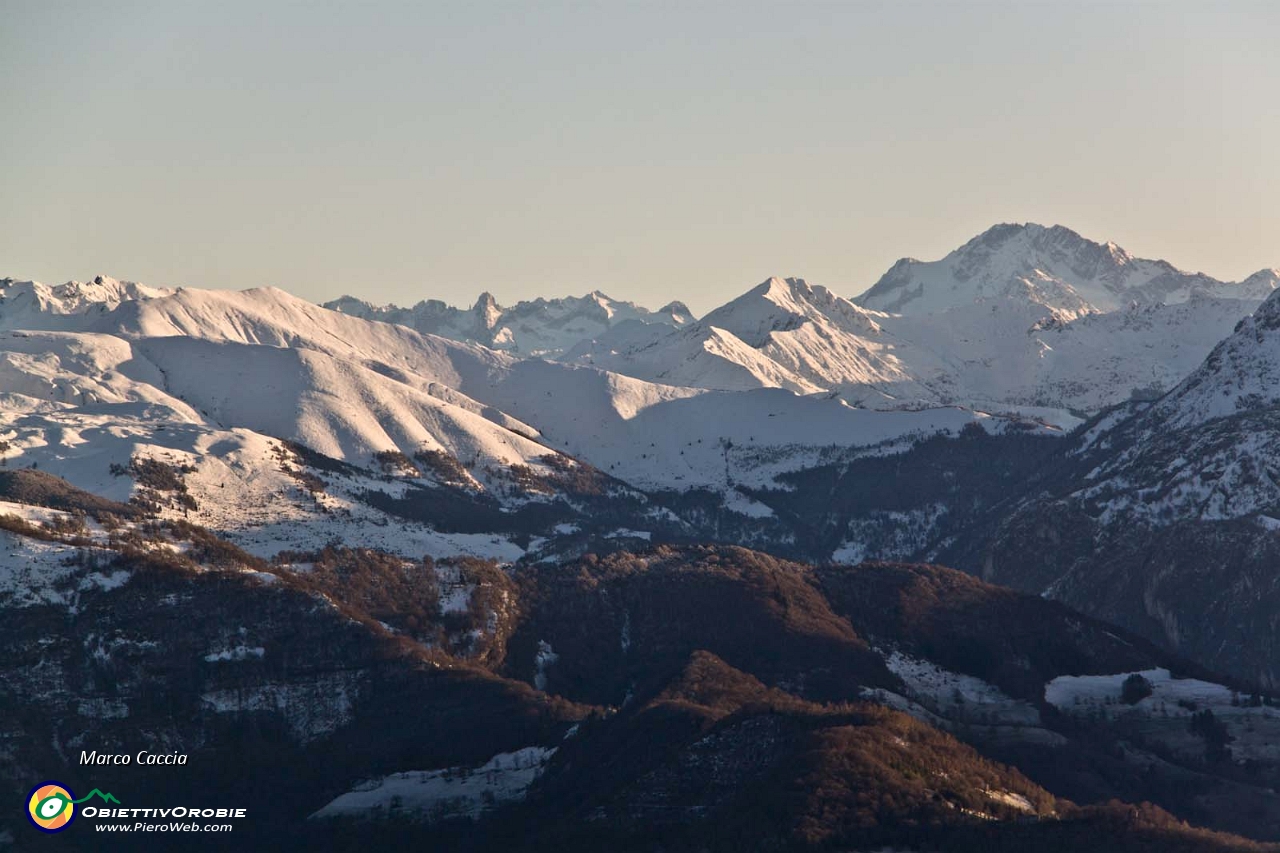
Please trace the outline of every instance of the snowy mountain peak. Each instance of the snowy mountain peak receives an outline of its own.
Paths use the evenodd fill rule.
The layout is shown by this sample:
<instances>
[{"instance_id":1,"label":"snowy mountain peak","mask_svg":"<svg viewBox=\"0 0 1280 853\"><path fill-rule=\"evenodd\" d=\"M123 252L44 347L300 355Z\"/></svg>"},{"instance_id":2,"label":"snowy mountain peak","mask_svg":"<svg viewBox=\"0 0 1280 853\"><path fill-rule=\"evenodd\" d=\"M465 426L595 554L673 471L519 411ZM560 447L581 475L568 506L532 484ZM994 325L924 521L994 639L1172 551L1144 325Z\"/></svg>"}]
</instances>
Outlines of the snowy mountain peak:
<instances>
[{"instance_id":1,"label":"snowy mountain peak","mask_svg":"<svg viewBox=\"0 0 1280 853\"><path fill-rule=\"evenodd\" d=\"M786 278L770 277L749 291L743 297L763 300L788 311L799 311L798 306L812 296L813 288L803 278L791 277Z\"/></svg>"},{"instance_id":2,"label":"snowy mountain peak","mask_svg":"<svg viewBox=\"0 0 1280 853\"><path fill-rule=\"evenodd\" d=\"M1039 249L1057 248L1068 251L1086 250L1095 252L1101 249L1118 258L1130 259L1128 253L1112 241L1100 244L1085 238L1073 229L1057 224L1048 226L1038 223L1028 222L1024 223L1001 223L993 226L964 245L956 251L963 254L980 249L997 249L1010 244L1021 250L1031 247Z\"/></svg>"},{"instance_id":3,"label":"snowy mountain peak","mask_svg":"<svg viewBox=\"0 0 1280 853\"><path fill-rule=\"evenodd\" d=\"M1080 236L1062 226L1047 227L1037 223L998 223L970 240L957 251L962 253L984 247L994 249L1002 246L1009 241L1025 235L1036 237L1050 230L1057 230L1061 239L1070 236Z\"/></svg>"},{"instance_id":4,"label":"snowy mountain peak","mask_svg":"<svg viewBox=\"0 0 1280 853\"><path fill-rule=\"evenodd\" d=\"M991 253L1003 250L1023 253L1056 250L1073 253L1085 248L1095 251L1112 248L1126 258L1128 253L1111 243L1100 244L1087 240L1072 229L1059 225L1045 226L1040 223L1023 223L1001 223L993 226L970 240L951 254L953 256L981 261L990 257Z\"/></svg>"},{"instance_id":5,"label":"snowy mountain peak","mask_svg":"<svg viewBox=\"0 0 1280 853\"><path fill-rule=\"evenodd\" d=\"M753 347L763 347L773 333L791 331L807 323L828 324L845 331L867 334L877 334L881 329L869 312L820 285L811 285L802 278L787 278L771 277L744 294L705 316L699 323L727 330Z\"/></svg>"},{"instance_id":6,"label":"snowy mountain peak","mask_svg":"<svg viewBox=\"0 0 1280 853\"><path fill-rule=\"evenodd\" d=\"M1129 263L1133 258L1128 252L1113 242L1109 241L1104 244L1115 265L1123 265Z\"/></svg>"},{"instance_id":7,"label":"snowy mountain peak","mask_svg":"<svg viewBox=\"0 0 1280 853\"><path fill-rule=\"evenodd\" d=\"M813 289L803 278L795 277L788 277L784 278L772 276L754 289L766 294L791 294L797 291L809 292Z\"/></svg>"},{"instance_id":8,"label":"snowy mountain peak","mask_svg":"<svg viewBox=\"0 0 1280 853\"><path fill-rule=\"evenodd\" d=\"M600 290L595 289L577 301L582 311L595 313L606 321L610 321L621 312L625 312L629 309L634 311L638 307L631 303L622 302L613 299ZM574 302L573 297L569 297L564 301L570 304Z\"/></svg>"},{"instance_id":9,"label":"snowy mountain peak","mask_svg":"<svg viewBox=\"0 0 1280 853\"><path fill-rule=\"evenodd\" d=\"M1062 225L1001 223L987 230L938 261L926 262L905 258L895 263L875 285L855 300L861 306L891 313L932 314L975 303L1008 300L1039 306L1060 321L1121 308L1131 303L1168 304L1186 301L1196 292L1250 299L1240 288L1199 273L1184 272L1165 261L1137 258L1113 242L1097 243Z\"/></svg>"},{"instance_id":10,"label":"snowy mountain peak","mask_svg":"<svg viewBox=\"0 0 1280 853\"><path fill-rule=\"evenodd\" d=\"M681 301L676 300L668 303L659 309L656 313L664 316L664 318L669 318L672 324L678 327L694 322L694 316L688 307Z\"/></svg>"}]
</instances>

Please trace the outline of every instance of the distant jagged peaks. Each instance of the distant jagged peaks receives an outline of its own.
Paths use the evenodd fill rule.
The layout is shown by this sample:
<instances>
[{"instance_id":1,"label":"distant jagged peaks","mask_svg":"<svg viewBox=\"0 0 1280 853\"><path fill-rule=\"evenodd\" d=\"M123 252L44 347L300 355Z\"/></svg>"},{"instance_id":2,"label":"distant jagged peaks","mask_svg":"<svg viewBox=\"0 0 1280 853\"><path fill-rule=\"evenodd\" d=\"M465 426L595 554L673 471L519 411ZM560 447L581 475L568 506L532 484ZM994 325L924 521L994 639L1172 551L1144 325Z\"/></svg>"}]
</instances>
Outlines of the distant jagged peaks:
<instances>
[{"instance_id":1,"label":"distant jagged peaks","mask_svg":"<svg viewBox=\"0 0 1280 853\"><path fill-rule=\"evenodd\" d=\"M1201 295L1254 299L1262 298L1275 287L1276 278L1264 271L1236 285L1198 273L1182 271L1165 261L1138 258L1112 242L1100 243L1087 239L1069 228L1028 223L995 225L938 261L928 262L905 258L897 262L874 286L853 301L864 307L892 313L932 314L976 303L1013 299L1042 306L1061 320L1115 310L1130 304L1173 304Z\"/></svg>"},{"instance_id":2,"label":"distant jagged peaks","mask_svg":"<svg viewBox=\"0 0 1280 853\"><path fill-rule=\"evenodd\" d=\"M693 322L695 318L691 311L683 301L675 300L658 309L657 313L671 318L674 325L681 326Z\"/></svg>"},{"instance_id":3,"label":"distant jagged peaks","mask_svg":"<svg viewBox=\"0 0 1280 853\"><path fill-rule=\"evenodd\" d=\"M393 305L379 306L348 296L326 303L324 307L349 315L407 326L421 332L474 343L527 356L556 356L583 340L601 334L619 323L629 321L678 327L693 321L692 315L683 303L673 302L655 312L630 302L615 300L597 289L582 297L542 298L519 302L509 307L501 306L490 292L483 292L471 309L454 308L439 300L425 300L408 309Z\"/></svg>"}]
</instances>

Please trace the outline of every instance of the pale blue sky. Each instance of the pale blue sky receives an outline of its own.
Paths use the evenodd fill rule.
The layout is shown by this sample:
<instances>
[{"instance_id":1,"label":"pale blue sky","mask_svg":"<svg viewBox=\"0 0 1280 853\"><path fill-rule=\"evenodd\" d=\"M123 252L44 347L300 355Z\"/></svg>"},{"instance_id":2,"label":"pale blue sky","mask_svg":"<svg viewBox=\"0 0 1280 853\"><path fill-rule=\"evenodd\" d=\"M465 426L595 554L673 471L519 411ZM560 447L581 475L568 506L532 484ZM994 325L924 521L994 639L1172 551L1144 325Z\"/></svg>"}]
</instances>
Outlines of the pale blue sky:
<instances>
[{"instance_id":1,"label":"pale blue sky","mask_svg":"<svg viewBox=\"0 0 1280 853\"><path fill-rule=\"evenodd\" d=\"M701 313L770 275L800 275L851 296L867 287L899 256L937 258L996 221L1058 222L1139 253L1229 279L1280 263L1280 4L922 3L913 4L719 3L73 3L0 1L0 111L6 130L0 162L0 274L57 282L102 273L156 284L235 288L273 284L317 301L348 292L379 302L436 297L467 304L485 288L504 301L594 290L655 305L680 297Z\"/></svg>"}]
</instances>

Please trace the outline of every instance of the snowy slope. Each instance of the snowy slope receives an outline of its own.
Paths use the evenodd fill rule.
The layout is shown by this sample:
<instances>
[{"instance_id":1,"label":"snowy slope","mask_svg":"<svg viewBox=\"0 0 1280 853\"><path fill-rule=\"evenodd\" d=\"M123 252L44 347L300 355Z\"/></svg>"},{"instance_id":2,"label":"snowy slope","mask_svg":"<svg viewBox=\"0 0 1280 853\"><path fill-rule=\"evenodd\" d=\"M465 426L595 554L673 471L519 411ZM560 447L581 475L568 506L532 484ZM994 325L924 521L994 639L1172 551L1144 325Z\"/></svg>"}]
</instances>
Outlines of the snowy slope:
<instances>
[{"instance_id":1,"label":"snowy slope","mask_svg":"<svg viewBox=\"0 0 1280 853\"><path fill-rule=\"evenodd\" d=\"M416 449L442 450L455 457L491 465L522 464L548 452L546 448L471 411L436 398L423 391L356 363L304 348L269 347L174 337L146 339L136 346L152 363L162 366L168 391L220 424L246 427L262 433L291 437L320 452L341 459L364 459L381 450L397 449L411 455Z\"/></svg>"},{"instance_id":2,"label":"snowy slope","mask_svg":"<svg viewBox=\"0 0 1280 853\"><path fill-rule=\"evenodd\" d=\"M546 445L564 451L641 488L724 488L735 482L770 483L776 474L808 467L827 449L864 447L942 432L954 433L973 422L997 432L1007 426L1006 420L952 406L914 411L877 411L855 408L833 394L800 396L781 388L719 392L657 384L587 367L531 359L492 369L464 371L459 390L537 426Z\"/></svg>"},{"instance_id":3,"label":"snowy slope","mask_svg":"<svg viewBox=\"0 0 1280 853\"><path fill-rule=\"evenodd\" d=\"M1184 303L1133 305L1112 312L1087 314L1063 324L1046 319L1040 306L1011 300L955 307L939 315L893 316L883 322L903 339L915 341L935 358L931 366L911 370L944 402L977 405L1036 405L1093 412L1137 395L1151 396L1172 387L1197 366L1204 357L1256 305L1251 300L1196 296Z\"/></svg>"},{"instance_id":4,"label":"snowy slope","mask_svg":"<svg viewBox=\"0 0 1280 853\"><path fill-rule=\"evenodd\" d=\"M579 344L563 356L564 361L598 367L648 381L686 387L713 390L741 390L766 387L783 388L804 394L820 391L821 387L793 373L729 332L702 321L678 330L660 331L653 325L623 324L597 338Z\"/></svg>"},{"instance_id":5,"label":"snowy slope","mask_svg":"<svg viewBox=\"0 0 1280 853\"><path fill-rule=\"evenodd\" d=\"M122 403L81 407L63 407L27 412L7 411L0 418L0 438L11 446L4 454L6 467L17 469L32 465L103 497L125 503L139 490L132 478L113 474L113 466L127 467L132 459L147 459L191 469L182 479L195 508L184 510L170 506L162 510L162 517L183 518L223 533L253 553L268 557L283 549L315 549L336 538L417 558L424 554L442 557L463 554L513 560L524 551L504 537L438 532L427 526L389 518L357 499L363 489L396 489L373 476L331 477L324 493L311 494L288 472L280 441L244 428L225 429L185 418L171 407Z\"/></svg>"},{"instance_id":6,"label":"snowy slope","mask_svg":"<svg viewBox=\"0 0 1280 853\"><path fill-rule=\"evenodd\" d=\"M1231 335L1215 347L1203 364L1156 406L1154 416L1162 418L1168 427L1178 429L1194 426L1215 418L1273 407L1280 402L1280 294L1273 294L1251 315L1242 320Z\"/></svg>"},{"instance_id":7,"label":"snowy slope","mask_svg":"<svg viewBox=\"0 0 1280 853\"><path fill-rule=\"evenodd\" d=\"M153 404L162 420L244 428L301 441L335 458L367 459L380 450L443 450L455 456L501 466L521 464L548 452L529 437L537 430L467 398L448 386L459 382L448 353L406 329L341 317L277 291L248 291L240 294L185 290L81 316L81 323L118 332L0 332L0 376L6 391L46 403L82 406L106 403ZM459 358L486 356L465 349ZM323 320L335 318L337 328L327 328ZM378 359L391 359L399 369Z\"/></svg>"},{"instance_id":8,"label":"snowy slope","mask_svg":"<svg viewBox=\"0 0 1280 853\"><path fill-rule=\"evenodd\" d=\"M1070 499L1086 502L1099 522L1118 529L1136 522L1145 526L1164 527L1185 522L1218 522L1254 517L1260 533L1274 528L1280 492L1274 461L1280 453L1280 432L1273 417L1280 402L1280 294L1272 296L1247 318L1179 385L1152 404L1115 412L1080 437L1079 455L1088 472Z\"/></svg>"},{"instance_id":9,"label":"snowy slope","mask_svg":"<svg viewBox=\"0 0 1280 853\"><path fill-rule=\"evenodd\" d=\"M1161 527L1184 522L1223 521L1255 516L1262 529L1270 529L1280 498L1274 462L1280 452L1280 432L1273 417L1280 402L1280 294L1275 294L1241 322L1184 381L1154 402L1120 409L1099 420L1079 438L1078 458L1086 471L1071 499L1087 502L1090 514L1105 525L1140 524Z\"/></svg>"},{"instance_id":10,"label":"snowy slope","mask_svg":"<svg viewBox=\"0 0 1280 853\"><path fill-rule=\"evenodd\" d=\"M790 331L799 327L807 321L824 323L854 334L871 335L878 333L880 328L871 314L821 286L814 286L799 278L782 279L775 277L763 282L743 295L705 315L702 322L730 331L755 348L765 346L773 333Z\"/></svg>"},{"instance_id":11,"label":"snowy slope","mask_svg":"<svg viewBox=\"0 0 1280 853\"><path fill-rule=\"evenodd\" d=\"M904 355L900 350L912 348L887 331L881 323L886 316L865 310L821 286L813 286L799 278L772 278L704 317L702 323L725 329L742 339L778 365L824 389L858 386L882 389L888 396L911 399L922 391L908 366L908 360L927 362L927 354Z\"/></svg>"},{"instance_id":12,"label":"snowy slope","mask_svg":"<svg viewBox=\"0 0 1280 853\"><path fill-rule=\"evenodd\" d=\"M27 408L38 403L45 405L89 405L105 403L140 402L170 407L187 420L198 420L199 415L163 391L163 374L154 365L139 357L131 342L114 336L91 333L0 331L0 387L9 395L20 395L28 400Z\"/></svg>"}]
</instances>

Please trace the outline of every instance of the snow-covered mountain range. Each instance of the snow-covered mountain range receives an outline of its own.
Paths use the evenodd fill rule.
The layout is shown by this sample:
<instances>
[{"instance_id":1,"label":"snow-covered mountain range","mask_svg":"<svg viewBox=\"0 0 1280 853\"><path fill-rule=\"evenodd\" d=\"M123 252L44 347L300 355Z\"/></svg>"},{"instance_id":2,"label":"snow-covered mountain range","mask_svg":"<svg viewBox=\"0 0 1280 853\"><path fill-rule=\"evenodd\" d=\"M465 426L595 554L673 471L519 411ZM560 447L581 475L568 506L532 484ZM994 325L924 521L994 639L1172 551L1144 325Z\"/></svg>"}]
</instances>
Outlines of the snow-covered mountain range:
<instances>
[{"instance_id":1,"label":"snow-covered mountain range","mask_svg":"<svg viewBox=\"0 0 1280 853\"><path fill-rule=\"evenodd\" d=\"M540 299L502 309L487 293L468 311L427 300L410 309L378 308L348 296L322 307L272 288L235 291L154 288L104 277L54 286L11 279L0 281L0 357L10 457L18 464L41 462L87 488L119 493L121 484L74 461L88 453L125 465L137 448L79 437L90 424L109 434L113 418L146 435L160 422L191 436L181 453L221 445L201 432L238 431L295 441L326 456L364 466L378 454L439 453L469 465L475 487L491 492L509 469L568 454L642 490L710 489L739 501L743 488L771 488L777 474L804 469L838 451L857 451L980 423L997 432L1027 417L1058 431L1129 397L1152 398L1183 379L1280 280L1274 269L1232 285L1088 240L1063 227L1001 224L937 262L901 261L865 294L852 300L801 279L769 279L696 321L679 302L655 312L593 292L582 298Z\"/></svg>"}]
</instances>

